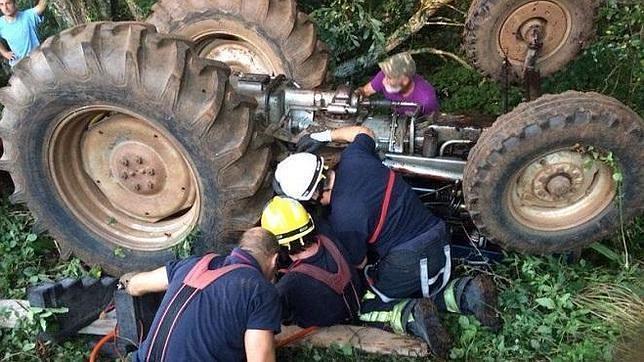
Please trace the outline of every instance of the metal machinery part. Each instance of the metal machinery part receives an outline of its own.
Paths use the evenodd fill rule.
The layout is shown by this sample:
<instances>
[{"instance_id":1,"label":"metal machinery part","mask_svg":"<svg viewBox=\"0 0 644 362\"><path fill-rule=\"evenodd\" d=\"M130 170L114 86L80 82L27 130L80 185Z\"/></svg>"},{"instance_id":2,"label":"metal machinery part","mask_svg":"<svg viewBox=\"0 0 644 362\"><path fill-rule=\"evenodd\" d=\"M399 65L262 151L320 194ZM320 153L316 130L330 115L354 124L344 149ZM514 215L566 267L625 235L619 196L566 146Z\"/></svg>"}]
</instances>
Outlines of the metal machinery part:
<instances>
[{"instance_id":1,"label":"metal machinery part","mask_svg":"<svg viewBox=\"0 0 644 362\"><path fill-rule=\"evenodd\" d=\"M406 174L448 181L461 180L467 153L454 157L453 153L448 152L459 145L468 147L474 144L482 132L481 128L435 125L431 119L425 120L418 117L419 105L415 103L395 102L380 100L364 100L355 94L349 86L341 86L334 90L304 90L286 82L280 77L272 78L267 75L238 75L232 82L238 92L255 98L258 104L257 113L264 117L273 136L286 142L295 143L301 134L354 125L362 125L374 130L377 148L383 155L383 163ZM402 107L407 113L402 115L390 110ZM437 144L434 150L426 151L428 142ZM382 111L390 111L383 115ZM432 135L431 139L426 135Z\"/></svg>"}]
</instances>

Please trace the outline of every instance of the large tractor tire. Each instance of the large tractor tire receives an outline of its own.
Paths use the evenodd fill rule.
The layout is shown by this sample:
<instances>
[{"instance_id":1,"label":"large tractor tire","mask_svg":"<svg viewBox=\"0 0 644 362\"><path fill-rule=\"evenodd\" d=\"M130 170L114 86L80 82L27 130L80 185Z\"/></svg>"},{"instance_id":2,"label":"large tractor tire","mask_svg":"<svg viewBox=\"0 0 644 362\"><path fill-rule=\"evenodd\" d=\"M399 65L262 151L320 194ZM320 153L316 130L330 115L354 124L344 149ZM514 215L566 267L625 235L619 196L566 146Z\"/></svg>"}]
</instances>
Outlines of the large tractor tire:
<instances>
[{"instance_id":1,"label":"large tractor tire","mask_svg":"<svg viewBox=\"0 0 644 362\"><path fill-rule=\"evenodd\" d=\"M644 121L634 112L616 100L596 93L583 93L570 91L559 95L546 95L534 101L520 105L513 111L500 117L493 126L485 131L471 152L464 174L464 190L466 203L474 223L481 232L508 249L529 253L544 254L576 250L614 233L622 222L626 223L644 210Z\"/></svg>"},{"instance_id":2,"label":"large tractor tire","mask_svg":"<svg viewBox=\"0 0 644 362\"><path fill-rule=\"evenodd\" d=\"M26 204L36 218L36 231L48 230L58 242L63 256L75 255L88 264L98 265L111 274L154 268L175 257L175 251L190 239L196 253L221 248L245 229L256 223L262 206L271 195L268 180L270 149L254 144L253 102L235 94L228 82L230 68L219 62L199 58L189 41L156 33L153 26L141 23L91 23L70 29L48 39L34 52L15 66L9 87L0 90L0 100L5 106L0 125L0 133L6 149L0 167L10 172L16 187L11 201Z\"/></svg>"},{"instance_id":3,"label":"large tractor tire","mask_svg":"<svg viewBox=\"0 0 644 362\"><path fill-rule=\"evenodd\" d=\"M504 80L507 76L509 81L519 81L523 79L523 66L528 50L528 34L531 27L536 26L541 27L543 34L543 46L537 57L536 65L542 76L547 76L561 69L573 59L585 45L589 44L595 33L595 23L599 1L595 0L474 0L469 9L464 32L464 49L471 62L484 74L497 80ZM506 56L509 62L509 67L503 67Z\"/></svg>"},{"instance_id":4,"label":"large tractor tire","mask_svg":"<svg viewBox=\"0 0 644 362\"><path fill-rule=\"evenodd\" d=\"M228 64L235 72L277 75L283 74L304 88L313 88L322 84L326 77L329 55L325 46L318 40L314 24L304 13L298 12L295 0L194 0L185 1L161 0L153 6L153 13L146 21L156 26L159 31L182 35L196 42L199 53L202 57L218 60Z\"/></svg>"}]
</instances>

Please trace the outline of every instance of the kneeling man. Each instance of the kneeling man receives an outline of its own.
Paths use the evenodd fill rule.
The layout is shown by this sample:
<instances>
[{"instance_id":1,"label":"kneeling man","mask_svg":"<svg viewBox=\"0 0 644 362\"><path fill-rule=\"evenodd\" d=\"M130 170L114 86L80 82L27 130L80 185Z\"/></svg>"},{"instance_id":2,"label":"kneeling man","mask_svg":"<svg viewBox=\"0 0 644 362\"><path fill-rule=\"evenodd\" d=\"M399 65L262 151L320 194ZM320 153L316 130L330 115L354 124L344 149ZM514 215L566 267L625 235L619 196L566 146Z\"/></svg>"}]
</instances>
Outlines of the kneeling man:
<instances>
[{"instance_id":1,"label":"kneeling man","mask_svg":"<svg viewBox=\"0 0 644 362\"><path fill-rule=\"evenodd\" d=\"M148 272L122 276L121 281L130 295L138 296L153 292L166 292L148 335L134 356L133 361L275 361L274 333L279 333L281 313L278 293L271 281L274 277L276 270L278 243L271 233L261 228L253 228L244 233L237 248L228 256L207 255L169 263L164 267Z\"/></svg>"}]
</instances>

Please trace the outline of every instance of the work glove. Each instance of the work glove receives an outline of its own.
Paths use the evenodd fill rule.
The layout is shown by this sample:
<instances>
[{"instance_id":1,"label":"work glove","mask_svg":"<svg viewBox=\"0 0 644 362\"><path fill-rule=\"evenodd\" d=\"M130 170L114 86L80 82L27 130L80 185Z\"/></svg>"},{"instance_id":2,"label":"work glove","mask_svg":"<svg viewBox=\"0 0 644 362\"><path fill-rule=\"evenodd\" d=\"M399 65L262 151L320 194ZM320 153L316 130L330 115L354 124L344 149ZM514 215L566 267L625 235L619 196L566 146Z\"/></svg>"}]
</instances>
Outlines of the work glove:
<instances>
[{"instance_id":1,"label":"work glove","mask_svg":"<svg viewBox=\"0 0 644 362\"><path fill-rule=\"evenodd\" d=\"M297 143L296 148L297 152L302 152L315 153L332 141L331 136L331 130L321 132L304 135Z\"/></svg>"}]
</instances>

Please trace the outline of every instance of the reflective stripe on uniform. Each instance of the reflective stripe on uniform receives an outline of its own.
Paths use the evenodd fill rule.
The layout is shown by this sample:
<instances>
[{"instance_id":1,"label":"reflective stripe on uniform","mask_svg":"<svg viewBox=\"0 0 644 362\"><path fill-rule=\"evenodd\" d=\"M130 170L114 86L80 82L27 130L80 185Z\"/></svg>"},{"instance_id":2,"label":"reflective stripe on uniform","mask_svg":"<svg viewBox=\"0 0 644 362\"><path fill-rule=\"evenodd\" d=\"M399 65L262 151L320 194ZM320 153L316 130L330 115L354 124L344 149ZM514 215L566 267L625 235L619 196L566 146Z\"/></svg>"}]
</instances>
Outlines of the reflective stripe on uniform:
<instances>
[{"instance_id":1,"label":"reflective stripe on uniform","mask_svg":"<svg viewBox=\"0 0 644 362\"><path fill-rule=\"evenodd\" d=\"M456 296L454 288L458 279L453 279L448 285L445 290L443 294L443 298L446 306L446 308L449 312L456 313L461 313L460 309L456 300Z\"/></svg>"},{"instance_id":2,"label":"reflective stripe on uniform","mask_svg":"<svg viewBox=\"0 0 644 362\"><path fill-rule=\"evenodd\" d=\"M444 248L445 262L444 267L440 269L436 275L429 279L428 271L427 262L428 264L427 258L421 259L419 263L421 288L424 297L427 298L434 296L448 284L451 274L451 254L449 245L445 245ZM429 290L429 286L434 284L438 279L442 274L442 283L440 288L435 289L430 295Z\"/></svg>"},{"instance_id":3,"label":"reflective stripe on uniform","mask_svg":"<svg viewBox=\"0 0 644 362\"><path fill-rule=\"evenodd\" d=\"M411 301L409 298L398 303L389 311L375 311L363 314L361 314L359 319L364 322L379 323L388 323L395 333L404 334L407 321L402 322L403 316L403 312L405 308Z\"/></svg>"}]
</instances>

